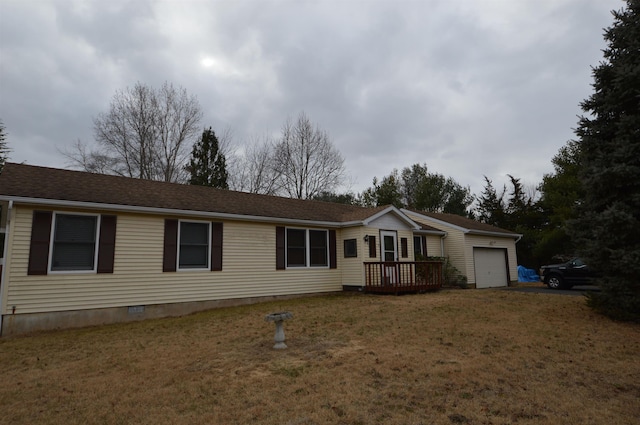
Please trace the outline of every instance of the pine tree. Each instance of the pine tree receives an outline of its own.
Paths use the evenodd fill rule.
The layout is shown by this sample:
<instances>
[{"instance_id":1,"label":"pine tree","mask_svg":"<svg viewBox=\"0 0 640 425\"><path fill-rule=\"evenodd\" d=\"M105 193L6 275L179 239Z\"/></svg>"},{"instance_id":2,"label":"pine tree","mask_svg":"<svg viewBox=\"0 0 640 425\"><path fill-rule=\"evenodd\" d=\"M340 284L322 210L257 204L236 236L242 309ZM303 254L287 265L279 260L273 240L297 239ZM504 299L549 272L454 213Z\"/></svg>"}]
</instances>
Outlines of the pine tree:
<instances>
[{"instance_id":1,"label":"pine tree","mask_svg":"<svg viewBox=\"0 0 640 425\"><path fill-rule=\"evenodd\" d=\"M220 152L219 142L214 131L210 128L203 131L202 137L200 141L194 144L190 160L186 170L190 173L189 184L213 187L224 189L228 189L228 175L226 167L226 159L223 153Z\"/></svg>"},{"instance_id":2,"label":"pine tree","mask_svg":"<svg viewBox=\"0 0 640 425\"><path fill-rule=\"evenodd\" d=\"M506 187L503 188L502 192L499 196L490 179L486 176L484 176L486 184L483 191L478 199L478 205L476 208L477 219L484 223L499 227L505 226L505 222L506 208L504 200L506 189Z\"/></svg>"},{"instance_id":3,"label":"pine tree","mask_svg":"<svg viewBox=\"0 0 640 425\"><path fill-rule=\"evenodd\" d=\"M580 176L584 190L584 198L578 207L578 217L571 225L572 235L588 264L603 273L599 281L601 292L590 297L589 304L597 310L617 319L640 321L640 14L640 0L627 0L626 8L619 11L613 11L614 24L605 30L604 36L608 46L604 51L604 59L593 71L593 94L580 105L587 115L580 118L576 133L580 140L581 160L582 164Z\"/></svg>"},{"instance_id":4,"label":"pine tree","mask_svg":"<svg viewBox=\"0 0 640 425\"><path fill-rule=\"evenodd\" d=\"M567 223L576 218L576 206L580 200L584 198L584 191L579 177L579 173L581 168L580 145L576 140L569 140L559 151L553 159L554 173L544 175L539 188L542 195L538 205L544 218L541 230L540 238L535 248L536 256L546 263L554 261L554 257L568 259L575 256L576 246L567 232Z\"/></svg>"}]
</instances>

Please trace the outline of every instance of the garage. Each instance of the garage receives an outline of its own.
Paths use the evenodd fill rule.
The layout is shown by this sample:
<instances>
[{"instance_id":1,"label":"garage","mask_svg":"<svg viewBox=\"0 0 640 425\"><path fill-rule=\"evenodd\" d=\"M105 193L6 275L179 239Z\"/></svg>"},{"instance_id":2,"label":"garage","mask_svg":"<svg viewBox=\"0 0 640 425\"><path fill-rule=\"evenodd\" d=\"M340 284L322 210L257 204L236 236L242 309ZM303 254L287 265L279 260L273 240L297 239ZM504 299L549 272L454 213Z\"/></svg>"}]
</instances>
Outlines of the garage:
<instances>
[{"instance_id":1,"label":"garage","mask_svg":"<svg viewBox=\"0 0 640 425\"><path fill-rule=\"evenodd\" d=\"M481 288L504 287L508 286L508 275L506 259L506 250L495 248L473 248L476 283L476 288Z\"/></svg>"}]
</instances>

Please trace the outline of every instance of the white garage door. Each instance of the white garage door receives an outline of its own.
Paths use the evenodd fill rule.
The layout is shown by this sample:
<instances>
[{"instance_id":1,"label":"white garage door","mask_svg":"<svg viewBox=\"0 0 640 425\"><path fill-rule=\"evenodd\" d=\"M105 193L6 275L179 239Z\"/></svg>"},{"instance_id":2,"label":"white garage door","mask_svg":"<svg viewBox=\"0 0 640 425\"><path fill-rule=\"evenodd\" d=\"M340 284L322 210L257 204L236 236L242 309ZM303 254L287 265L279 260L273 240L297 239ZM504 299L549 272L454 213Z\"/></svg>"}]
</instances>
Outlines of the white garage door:
<instances>
[{"instance_id":1,"label":"white garage door","mask_svg":"<svg viewBox=\"0 0 640 425\"><path fill-rule=\"evenodd\" d=\"M508 285L508 279L505 250L503 249L479 248L474 248L474 258L476 281L476 288L504 287Z\"/></svg>"}]
</instances>

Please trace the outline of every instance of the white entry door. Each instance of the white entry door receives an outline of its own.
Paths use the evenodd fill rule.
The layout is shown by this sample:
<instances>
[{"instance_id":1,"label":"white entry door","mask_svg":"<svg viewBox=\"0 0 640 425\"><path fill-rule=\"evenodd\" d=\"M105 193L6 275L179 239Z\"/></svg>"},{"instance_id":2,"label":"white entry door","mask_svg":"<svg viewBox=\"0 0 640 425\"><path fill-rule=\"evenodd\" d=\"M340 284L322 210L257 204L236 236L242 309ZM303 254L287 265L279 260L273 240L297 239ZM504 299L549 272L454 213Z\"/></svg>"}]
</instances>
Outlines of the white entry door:
<instances>
[{"instance_id":1,"label":"white entry door","mask_svg":"<svg viewBox=\"0 0 640 425\"><path fill-rule=\"evenodd\" d=\"M381 256L382 260L386 262L390 262L397 261L398 257L397 244L397 237L396 232L390 231L380 231L381 239Z\"/></svg>"},{"instance_id":2,"label":"white entry door","mask_svg":"<svg viewBox=\"0 0 640 425\"><path fill-rule=\"evenodd\" d=\"M390 231L380 231L381 243L381 259L385 262L394 262L398 260L397 240L397 236L396 232ZM395 265L384 266L385 272L385 282L392 284L397 283L396 269Z\"/></svg>"}]
</instances>

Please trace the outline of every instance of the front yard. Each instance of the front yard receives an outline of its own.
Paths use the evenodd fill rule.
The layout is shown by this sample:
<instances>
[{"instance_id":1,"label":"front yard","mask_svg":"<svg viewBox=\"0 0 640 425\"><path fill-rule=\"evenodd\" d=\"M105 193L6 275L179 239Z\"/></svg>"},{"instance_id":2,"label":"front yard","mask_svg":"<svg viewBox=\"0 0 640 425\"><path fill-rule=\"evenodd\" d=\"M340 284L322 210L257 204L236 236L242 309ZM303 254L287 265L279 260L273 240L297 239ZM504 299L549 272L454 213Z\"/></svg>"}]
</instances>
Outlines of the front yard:
<instances>
[{"instance_id":1,"label":"front yard","mask_svg":"<svg viewBox=\"0 0 640 425\"><path fill-rule=\"evenodd\" d=\"M185 317L49 333L0 340L0 423L119 424L123 423L188 424L488 424L636 424L640 415L640 326L612 322L589 311L582 297L521 293L502 290L445 290L434 293L396 297L353 294L308 298L216 310ZM295 316L285 324L288 350L272 350L274 325L263 320L266 313L288 310Z\"/></svg>"}]
</instances>

